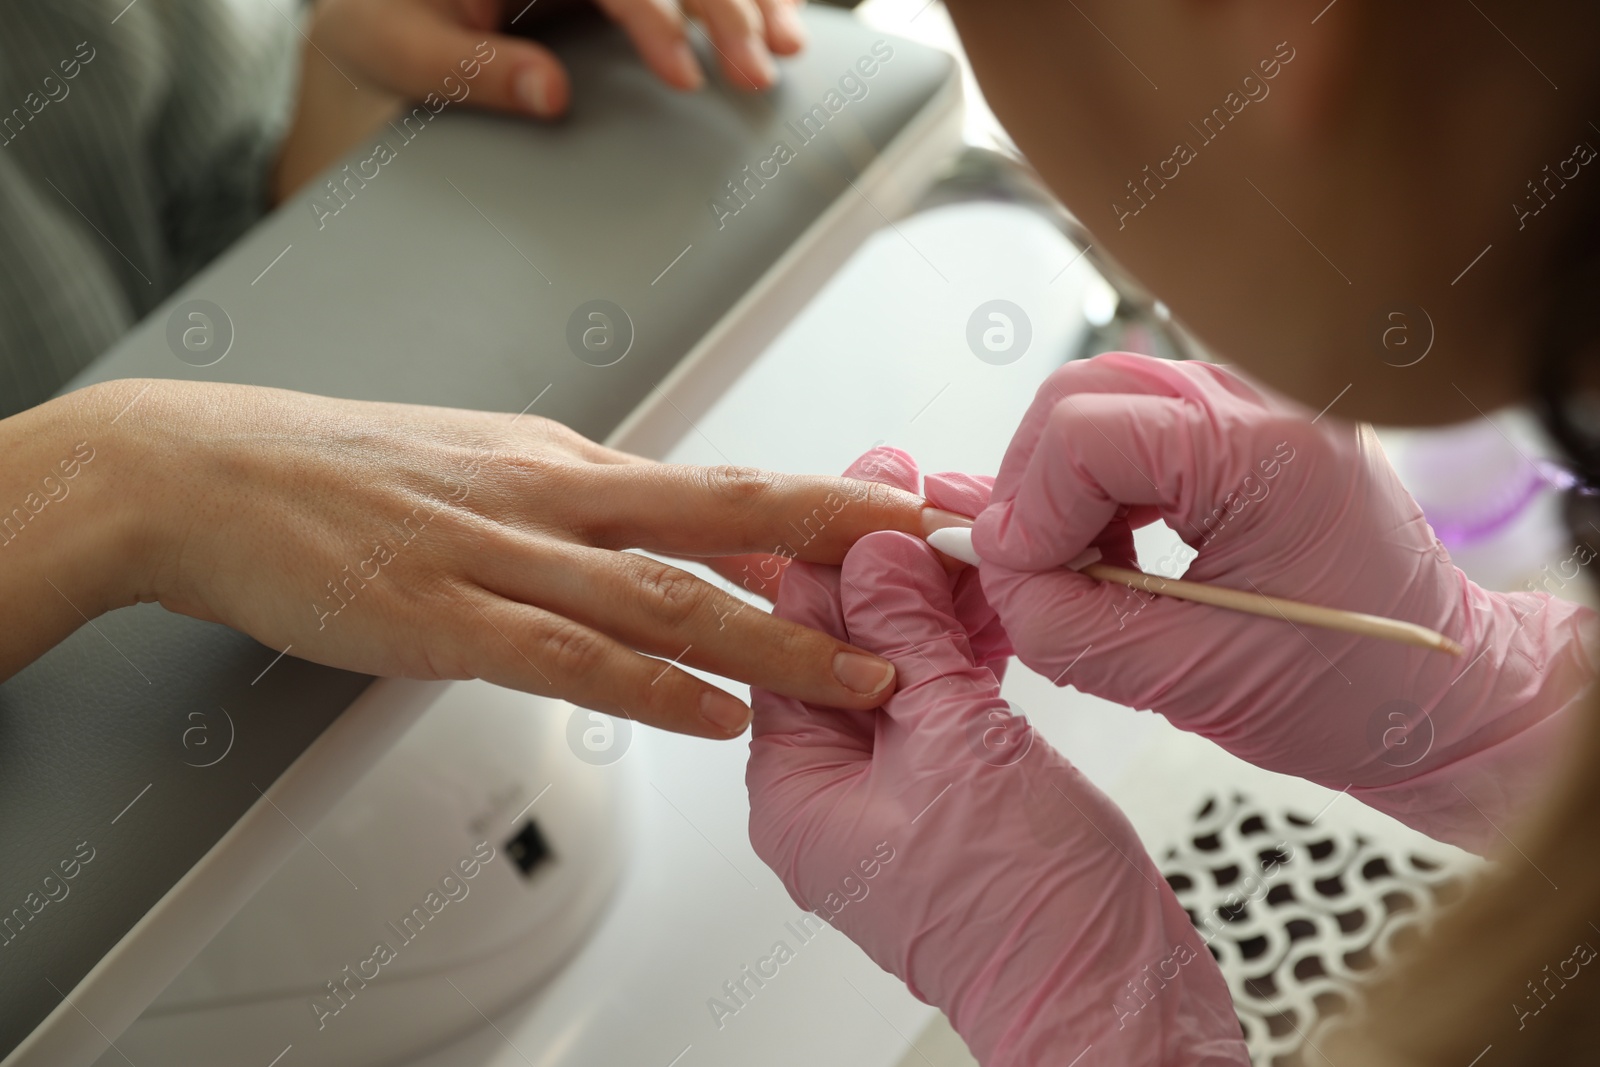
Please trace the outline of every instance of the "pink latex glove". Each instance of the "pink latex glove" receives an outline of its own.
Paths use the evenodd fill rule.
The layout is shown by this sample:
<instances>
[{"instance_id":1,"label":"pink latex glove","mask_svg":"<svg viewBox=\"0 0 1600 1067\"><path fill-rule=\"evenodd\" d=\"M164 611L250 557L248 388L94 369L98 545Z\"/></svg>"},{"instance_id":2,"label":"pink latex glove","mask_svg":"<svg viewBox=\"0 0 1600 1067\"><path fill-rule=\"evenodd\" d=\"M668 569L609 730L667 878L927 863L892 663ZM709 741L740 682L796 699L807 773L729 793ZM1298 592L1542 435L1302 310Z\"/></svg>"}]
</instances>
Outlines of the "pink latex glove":
<instances>
[{"instance_id":1,"label":"pink latex glove","mask_svg":"<svg viewBox=\"0 0 1600 1067\"><path fill-rule=\"evenodd\" d=\"M1594 613L1544 593L1497 594L1478 588L1457 569L1387 462L1370 430L1305 411L1216 366L1118 353L1069 364L1044 383L1007 452L990 504L973 532L985 588L1025 663L1055 681L1135 708L1152 709L1257 765L1341 789L1437 838L1481 851L1544 785L1572 705L1594 674L1579 635ZM1465 645L1462 657L1139 593L1057 568L1093 544L1109 562L1133 567L1132 529L1160 517L1198 552L1183 578L1420 623Z\"/></svg>"},{"instance_id":2,"label":"pink latex glove","mask_svg":"<svg viewBox=\"0 0 1600 1067\"><path fill-rule=\"evenodd\" d=\"M943 1009L984 1067L1201 1065L1239 1067L1249 1062L1227 989L1206 947L1122 814L1063 758L1011 715L972 632L993 632L971 568L949 575L926 543L905 534L874 532L855 544L841 568L791 563L778 597L778 614L856 641L894 662L900 685L884 709L867 714L815 708L757 689L749 770L752 843L799 905L829 920L922 999ZM879 466L876 478L915 491L916 471L905 456L880 452L865 458ZM977 501L951 499L948 475L924 489L931 502L952 511Z\"/></svg>"}]
</instances>

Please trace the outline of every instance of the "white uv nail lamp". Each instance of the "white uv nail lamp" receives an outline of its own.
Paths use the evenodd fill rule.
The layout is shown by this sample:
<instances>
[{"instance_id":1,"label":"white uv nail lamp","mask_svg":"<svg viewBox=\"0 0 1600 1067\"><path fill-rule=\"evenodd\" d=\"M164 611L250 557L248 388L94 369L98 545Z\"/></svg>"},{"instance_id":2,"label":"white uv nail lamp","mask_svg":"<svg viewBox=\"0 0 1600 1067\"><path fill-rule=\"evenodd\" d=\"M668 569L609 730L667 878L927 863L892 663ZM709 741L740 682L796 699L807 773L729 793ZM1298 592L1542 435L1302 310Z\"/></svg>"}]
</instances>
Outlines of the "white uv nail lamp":
<instances>
[{"instance_id":1,"label":"white uv nail lamp","mask_svg":"<svg viewBox=\"0 0 1600 1067\"><path fill-rule=\"evenodd\" d=\"M498 1041L488 1021L548 983L600 929L639 844L634 796L647 788L627 753L627 723L487 685L368 679L319 666L225 629L144 605L109 613L0 687L0 1022L3 1067L83 1067L95 1063L376 1067L408 1061L475 1029ZM274 213L166 302L71 386L130 376L241 382L348 397L530 412L646 455L664 455L868 234L907 209L960 142L960 79L948 55L876 33L842 12L810 9L807 53L783 64L781 85L761 97L716 88L686 97L658 86L614 29L581 21L551 36L574 75L572 116L552 127L452 108L414 112L382 134L393 158L373 171L369 145ZM561 1023L547 1044L518 1054L544 1066L584 1062L615 1018L553 991ZM691 849L711 841L692 830L719 816L664 795ZM639 1006L640 1042L673 1041L675 1022L651 1026L648 1002ZM740 892L780 893L765 872L737 870ZM685 997L698 1013L702 990L659 990L663 1012ZM614 960L660 951L635 942L607 949ZM359 588L347 585L332 609L360 611Z\"/></svg>"}]
</instances>

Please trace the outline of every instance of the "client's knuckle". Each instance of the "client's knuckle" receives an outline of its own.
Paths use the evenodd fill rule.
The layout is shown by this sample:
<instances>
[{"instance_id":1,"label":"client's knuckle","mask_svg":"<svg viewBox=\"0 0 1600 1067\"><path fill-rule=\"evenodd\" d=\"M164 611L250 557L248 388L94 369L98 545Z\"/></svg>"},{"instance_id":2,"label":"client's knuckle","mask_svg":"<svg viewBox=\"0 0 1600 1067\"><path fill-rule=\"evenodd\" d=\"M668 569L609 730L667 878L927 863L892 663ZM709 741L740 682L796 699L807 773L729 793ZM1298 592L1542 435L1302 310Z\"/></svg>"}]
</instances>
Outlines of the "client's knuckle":
<instances>
[{"instance_id":1,"label":"client's knuckle","mask_svg":"<svg viewBox=\"0 0 1600 1067\"><path fill-rule=\"evenodd\" d=\"M606 652L602 641L598 635L575 623L563 619L555 622L541 635L540 654L551 672L561 677L576 678L599 671L606 658Z\"/></svg>"},{"instance_id":2,"label":"client's knuckle","mask_svg":"<svg viewBox=\"0 0 1600 1067\"><path fill-rule=\"evenodd\" d=\"M685 626L698 612L708 607L708 601L713 592L711 587L688 573L664 564L658 564L646 568L640 573L638 591L648 613L655 619L671 627Z\"/></svg>"},{"instance_id":3,"label":"client's knuckle","mask_svg":"<svg viewBox=\"0 0 1600 1067\"><path fill-rule=\"evenodd\" d=\"M733 504L751 508L757 507L773 493L777 484L776 475L758 468L730 464L705 468L701 476L707 489L715 496Z\"/></svg>"}]
</instances>

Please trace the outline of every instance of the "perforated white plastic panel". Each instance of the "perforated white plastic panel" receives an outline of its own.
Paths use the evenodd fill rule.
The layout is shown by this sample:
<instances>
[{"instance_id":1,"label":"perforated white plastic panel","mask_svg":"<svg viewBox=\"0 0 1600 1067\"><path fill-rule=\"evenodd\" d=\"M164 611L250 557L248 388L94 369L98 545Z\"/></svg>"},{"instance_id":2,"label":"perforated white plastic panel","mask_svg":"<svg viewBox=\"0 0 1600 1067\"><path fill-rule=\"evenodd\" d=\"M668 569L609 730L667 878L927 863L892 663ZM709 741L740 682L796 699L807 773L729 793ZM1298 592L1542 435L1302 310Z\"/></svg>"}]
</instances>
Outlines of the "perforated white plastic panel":
<instances>
[{"instance_id":1,"label":"perforated white plastic panel","mask_svg":"<svg viewBox=\"0 0 1600 1067\"><path fill-rule=\"evenodd\" d=\"M1391 840L1317 824L1317 818L1235 795L1209 799L1196 815L1189 841L1165 854L1159 865L1220 965L1229 987L1255 1063L1260 1067L1287 1067L1306 1045L1316 1046L1332 1021L1356 1003L1356 984L1417 933L1428 915L1460 894L1467 865L1444 850L1425 851L1411 838Z\"/></svg>"}]
</instances>

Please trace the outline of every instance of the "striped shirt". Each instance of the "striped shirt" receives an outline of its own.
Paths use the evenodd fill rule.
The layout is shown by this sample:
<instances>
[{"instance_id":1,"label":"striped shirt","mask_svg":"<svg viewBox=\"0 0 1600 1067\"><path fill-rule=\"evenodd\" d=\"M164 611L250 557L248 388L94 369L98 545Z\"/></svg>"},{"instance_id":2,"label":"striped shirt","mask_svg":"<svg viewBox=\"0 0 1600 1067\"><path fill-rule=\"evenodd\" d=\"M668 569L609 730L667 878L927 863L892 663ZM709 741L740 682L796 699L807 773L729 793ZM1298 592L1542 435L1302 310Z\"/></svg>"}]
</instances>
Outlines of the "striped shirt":
<instances>
[{"instance_id":1,"label":"striped shirt","mask_svg":"<svg viewBox=\"0 0 1600 1067\"><path fill-rule=\"evenodd\" d=\"M0 417L13 414L45 400L266 211L270 168L292 108L298 53L298 0L33 0L10 0L0 38Z\"/></svg>"}]
</instances>

